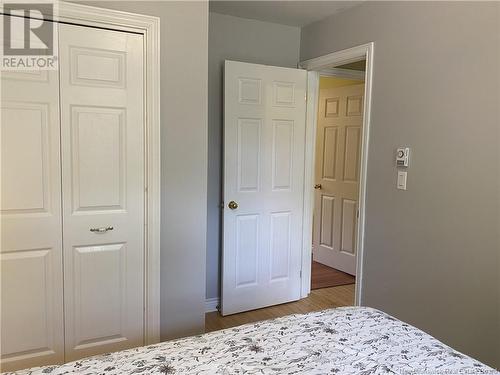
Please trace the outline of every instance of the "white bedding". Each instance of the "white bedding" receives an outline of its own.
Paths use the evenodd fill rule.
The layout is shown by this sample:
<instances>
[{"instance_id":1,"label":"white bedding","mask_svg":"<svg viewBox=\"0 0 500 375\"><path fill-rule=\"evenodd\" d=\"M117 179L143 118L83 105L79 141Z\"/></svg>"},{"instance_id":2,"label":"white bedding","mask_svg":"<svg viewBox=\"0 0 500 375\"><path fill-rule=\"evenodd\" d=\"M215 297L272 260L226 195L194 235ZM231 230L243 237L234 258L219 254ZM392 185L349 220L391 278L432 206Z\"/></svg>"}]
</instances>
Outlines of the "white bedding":
<instances>
[{"instance_id":1,"label":"white bedding","mask_svg":"<svg viewBox=\"0 0 500 375\"><path fill-rule=\"evenodd\" d=\"M84 359L59 366L52 366L21 371L17 374L153 374L355 374L499 374L495 370L450 348L422 331L375 309L354 307L346 307L299 315L293 315L187 338Z\"/></svg>"}]
</instances>

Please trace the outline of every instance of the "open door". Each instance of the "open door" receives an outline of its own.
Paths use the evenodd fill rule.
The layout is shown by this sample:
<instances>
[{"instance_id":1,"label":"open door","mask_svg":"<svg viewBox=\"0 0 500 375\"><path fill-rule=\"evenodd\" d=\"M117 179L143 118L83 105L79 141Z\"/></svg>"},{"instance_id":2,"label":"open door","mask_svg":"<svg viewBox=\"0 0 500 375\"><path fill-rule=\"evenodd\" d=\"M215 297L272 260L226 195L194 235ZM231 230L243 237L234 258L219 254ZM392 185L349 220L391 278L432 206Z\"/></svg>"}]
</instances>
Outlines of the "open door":
<instances>
[{"instance_id":1,"label":"open door","mask_svg":"<svg viewBox=\"0 0 500 375\"><path fill-rule=\"evenodd\" d=\"M303 209L306 96L306 70L301 70L237 62L225 61L224 103L224 221L221 313L226 315L300 299L301 275L301 254Z\"/></svg>"},{"instance_id":2,"label":"open door","mask_svg":"<svg viewBox=\"0 0 500 375\"><path fill-rule=\"evenodd\" d=\"M313 257L315 261L352 275L356 275L356 261L359 185L363 121L364 84L353 85L320 90L317 124L316 154L315 165L315 198L313 240Z\"/></svg>"}]
</instances>

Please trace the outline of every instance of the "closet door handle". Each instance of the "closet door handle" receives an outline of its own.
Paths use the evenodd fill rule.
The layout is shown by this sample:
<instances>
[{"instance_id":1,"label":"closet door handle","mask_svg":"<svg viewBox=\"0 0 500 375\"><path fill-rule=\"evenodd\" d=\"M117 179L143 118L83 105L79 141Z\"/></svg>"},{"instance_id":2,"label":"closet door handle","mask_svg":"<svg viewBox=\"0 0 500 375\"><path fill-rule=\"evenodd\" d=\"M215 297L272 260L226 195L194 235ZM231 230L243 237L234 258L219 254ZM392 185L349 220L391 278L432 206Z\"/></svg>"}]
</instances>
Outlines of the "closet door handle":
<instances>
[{"instance_id":1,"label":"closet door handle","mask_svg":"<svg viewBox=\"0 0 500 375\"><path fill-rule=\"evenodd\" d=\"M107 226L109 227L92 228L90 228L90 231L96 233L105 233L114 229L112 226Z\"/></svg>"}]
</instances>

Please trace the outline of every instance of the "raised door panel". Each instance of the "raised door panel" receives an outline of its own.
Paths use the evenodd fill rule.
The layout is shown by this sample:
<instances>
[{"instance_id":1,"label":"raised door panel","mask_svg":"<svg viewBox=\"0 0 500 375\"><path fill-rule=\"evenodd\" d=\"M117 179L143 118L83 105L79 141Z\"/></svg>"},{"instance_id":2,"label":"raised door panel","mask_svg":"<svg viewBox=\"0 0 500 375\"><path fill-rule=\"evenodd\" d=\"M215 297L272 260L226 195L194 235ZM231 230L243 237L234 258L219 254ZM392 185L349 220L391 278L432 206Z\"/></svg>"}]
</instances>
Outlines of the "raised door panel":
<instances>
[{"instance_id":1,"label":"raised door panel","mask_svg":"<svg viewBox=\"0 0 500 375\"><path fill-rule=\"evenodd\" d=\"M143 41L141 35L61 24L60 40L61 70L61 115L64 126L62 130L62 168L65 274L66 360L73 360L91 355L143 345L144 275L144 201L145 181L144 170Z\"/></svg>"},{"instance_id":2,"label":"raised door panel","mask_svg":"<svg viewBox=\"0 0 500 375\"><path fill-rule=\"evenodd\" d=\"M324 117L328 118L329 117L337 117L339 116L339 112L340 98L326 98L325 101L325 108Z\"/></svg>"},{"instance_id":3,"label":"raised door panel","mask_svg":"<svg viewBox=\"0 0 500 375\"><path fill-rule=\"evenodd\" d=\"M241 192L255 192L259 190L260 178L260 145L262 121L259 119L238 119L238 152L237 156L238 164L238 190Z\"/></svg>"},{"instance_id":4,"label":"raised door panel","mask_svg":"<svg viewBox=\"0 0 500 375\"><path fill-rule=\"evenodd\" d=\"M273 82L273 106L295 107L295 82Z\"/></svg>"},{"instance_id":5,"label":"raised door panel","mask_svg":"<svg viewBox=\"0 0 500 375\"><path fill-rule=\"evenodd\" d=\"M255 215L240 215L236 217L236 287L245 287L258 284L258 268L259 234L259 215Z\"/></svg>"},{"instance_id":6,"label":"raised door panel","mask_svg":"<svg viewBox=\"0 0 500 375\"><path fill-rule=\"evenodd\" d=\"M351 254L355 254L355 231L357 219L357 204L355 200L344 199L342 203L342 213L341 248L340 250Z\"/></svg>"},{"instance_id":7,"label":"raised door panel","mask_svg":"<svg viewBox=\"0 0 500 375\"><path fill-rule=\"evenodd\" d=\"M361 95L355 95L353 96L347 96L346 103L346 116L350 117L351 116L360 116L362 115L363 105L363 96Z\"/></svg>"},{"instance_id":8,"label":"raised door panel","mask_svg":"<svg viewBox=\"0 0 500 375\"><path fill-rule=\"evenodd\" d=\"M115 343L127 340L127 335L124 331L127 317L125 313L126 309L126 286L122 284L126 281L126 265L127 249L125 244L111 244L110 245L75 247L73 254L74 276L73 290L74 296L75 320L74 324L75 330L74 349L81 349L106 344Z\"/></svg>"},{"instance_id":9,"label":"raised door panel","mask_svg":"<svg viewBox=\"0 0 500 375\"><path fill-rule=\"evenodd\" d=\"M322 149L323 149L321 162L323 166L322 167L322 179L331 180L336 180L336 165L337 143L337 137L338 131L337 127L328 126L323 129L324 134L323 137L323 142Z\"/></svg>"},{"instance_id":10,"label":"raised door panel","mask_svg":"<svg viewBox=\"0 0 500 375\"><path fill-rule=\"evenodd\" d=\"M2 102L2 124L1 128L2 136L1 160L2 176L1 189L2 193L1 206L2 213L8 213L12 214L19 213L47 212L49 205L49 166L48 117L49 103L17 102L6 102Z\"/></svg>"},{"instance_id":11,"label":"raised door panel","mask_svg":"<svg viewBox=\"0 0 500 375\"><path fill-rule=\"evenodd\" d=\"M56 312L54 308L61 305L53 303L57 296L57 278L58 272L54 272L54 261L53 257L54 249L42 249L38 250L12 251L0 254L1 264L1 283L2 287L1 322L2 331L1 340L3 364L8 366L10 362L42 356L54 356L58 348L56 342L58 338L54 331L57 323L54 319Z\"/></svg>"},{"instance_id":12,"label":"raised door panel","mask_svg":"<svg viewBox=\"0 0 500 375\"><path fill-rule=\"evenodd\" d=\"M238 79L238 86L239 90L238 93L238 99L239 103L244 104L250 104L257 105L261 104L262 100L262 82L260 79L248 78L242 78L244 77Z\"/></svg>"},{"instance_id":13,"label":"raised door panel","mask_svg":"<svg viewBox=\"0 0 500 375\"><path fill-rule=\"evenodd\" d=\"M320 228L320 244L325 247L333 249L334 244L334 221L335 199L334 197L325 195L321 195L321 201Z\"/></svg>"},{"instance_id":14,"label":"raised door panel","mask_svg":"<svg viewBox=\"0 0 500 375\"><path fill-rule=\"evenodd\" d=\"M270 239L270 278L271 282L282 281L287 279L290 275L290 263L292 239L291 227L292 223L291 216L291 212L276 212L271 214Z\"/></svg>"},{"instance_id":15,"label":"raised door panel","mask_svg":"<svg viewBox=\"0 0 500 375\"><path fill-rule=\"evenodd\" d=\"M121 210L125 209L124 205L125 193L125 155L126 149L125 108L85 107L73 106L72 111L71 128L72 134L72 145L73 199L74 211L92 211Z\"/></svg>"},{"instance_id":16,"label":"raised door panel","mask_svg":"<svg viewBox=\"0 0 500 375\"><path fill-rule=\"evenodd\" d=\"M290 191L292 189L293 169L293 158L294 122L289 120L273 120L273 138L272 171L272 190L286 190Z\"/></svg>"},{"instance_id":17,"label":"raised door panel","mask_svg":"<svg viewBox=\"0 0 500 375\"><path fill-rule=\"evenodd\" d=\"M359 127L345 127L345 140L344 155L343 159L344 163L344 171L343 176L344 182L357 182L359 173L359 158L361 137L361 132Z\"/></svg>"},{"instance_id":18,"label":"raised door panel","mask_svg":"<svg viewBox=\"0 0 500 375\"><path fill-rule=\"evenodd\" d=\"M122 88L126 86L126 55L123 51L109 50L105 50L93 48L86 48L70 47L70 56L72 69L71 70L71 83L74 85L86 85L94 87L98 86L109 87L115 87Z\"/></svg>"}]
</instances>

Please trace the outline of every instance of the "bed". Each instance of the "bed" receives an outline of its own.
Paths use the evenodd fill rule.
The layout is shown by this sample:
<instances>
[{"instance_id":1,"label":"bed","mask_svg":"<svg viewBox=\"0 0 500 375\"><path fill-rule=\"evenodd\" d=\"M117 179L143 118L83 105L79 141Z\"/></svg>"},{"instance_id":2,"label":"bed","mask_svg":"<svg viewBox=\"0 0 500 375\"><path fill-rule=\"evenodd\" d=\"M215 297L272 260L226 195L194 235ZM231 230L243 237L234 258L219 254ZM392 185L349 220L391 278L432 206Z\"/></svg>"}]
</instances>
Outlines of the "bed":
<instances>
[{"instance_id":1,"label":"bed","mask_svg":"<svg viewBox=\"0 0 500 375\"><path fill-rule=\"evenodd\" d=\"M298 314L177 340L88 358L58 366L51 366L20 371L17 374L187 374L388 374L499 374L495 370L469 357L454 350L418 329L375 309L360 307L344 307L305 314Z\"/></svg>"}]
</instances>

